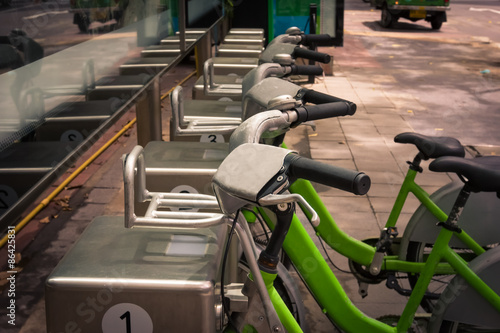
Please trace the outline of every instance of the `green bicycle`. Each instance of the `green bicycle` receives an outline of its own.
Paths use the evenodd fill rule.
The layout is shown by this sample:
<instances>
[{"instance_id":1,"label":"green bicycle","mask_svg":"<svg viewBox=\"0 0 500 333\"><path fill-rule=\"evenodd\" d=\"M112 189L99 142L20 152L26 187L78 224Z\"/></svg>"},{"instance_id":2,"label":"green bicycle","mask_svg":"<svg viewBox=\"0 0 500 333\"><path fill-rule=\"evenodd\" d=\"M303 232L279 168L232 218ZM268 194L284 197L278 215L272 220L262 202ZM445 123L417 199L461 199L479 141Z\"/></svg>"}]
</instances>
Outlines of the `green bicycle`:
<instances>
[{"instance_id":1,"label":"green bicycle","mask_svg":"<svg viewBox=\"0 0 500 333\"><path fill-rule=\"evenodd\" d=\"M435 331L445 327L456 329L456 319L466 323L459 328L481 325L488 329L498 329L499 322L500 300L495 276L500 256L498 247L486 252L456 224L470 191L498 192L500 188L499 158L483 158L469 160L458 157L440 157L431 163L431 169L440 172L457 172L466 182L448 218L439 223L439 234L429 255L424 262L410 262L385 255L380 265L382 270L399 271L420 275L396 328L365 316L350 302L335 276L295 215L293 201L299 201L299 205L311 219L316 230L325 241L330 241L332 248L342 250L342 254L369 267L378 248L355 240L342 233L324 211L318 210L320 224L315 213L317 207L321 208L315 200L312 187L305 179L320 182L359 194L366 193L369 182L363 174L349 172L315 162L302 159L281 148L254 143L241 144L245 142L253 142L248 137L259 138L269 129L284 128L301 118L291 111L284 114L277 111L270 111L251 118L240 133L237 129L231 140L235 150L224 160L214 178L214 188L223 212L231 217L247 204L257 206L274 232L266 248L259 257L259 266L268 292L279 317L280 323L272 322L270 326L283 324L288 331L301 331L297 323L275 295L272 282L274 278L273 265L279 261L278 254L282 246L317 301L331 320L343 330L358 332L405 332L411 327L415 312L426 294L429 283L436 274L457 274L442 293L429 324L429 331ZM478 256L468 264L449 244L453 234L472 248ZM244 164L249 166L250 160L266 161L266 163L252 164L252 170L244 169L245 178L238 172ZM244 323L236 328L241 331L249 321L237 319L243 314L236 313L234 323ZM472 289L482 296L470 304L470 293ZM241 217L236 223L247 223ZM288 188L292 194L282 194ZM463 303L470 306L463 310ZM248 134L254 129L253 136ZM252 276L259 274L253 271Z\"/></svg>"}]
</instances>

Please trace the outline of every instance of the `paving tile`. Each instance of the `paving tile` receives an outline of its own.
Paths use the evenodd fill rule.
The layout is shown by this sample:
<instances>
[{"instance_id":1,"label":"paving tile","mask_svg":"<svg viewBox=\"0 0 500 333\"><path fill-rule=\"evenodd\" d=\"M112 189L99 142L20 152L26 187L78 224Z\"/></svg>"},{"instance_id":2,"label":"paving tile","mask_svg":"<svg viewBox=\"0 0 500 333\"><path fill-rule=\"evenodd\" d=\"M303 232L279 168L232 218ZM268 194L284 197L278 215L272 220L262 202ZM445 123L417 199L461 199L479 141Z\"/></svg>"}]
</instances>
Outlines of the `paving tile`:
<instances>
[{"instance_id":1,"label":"paving tile","mask_svg":"<svg viewBox=\"0 0 500 333\"><path fill-rule=\"evenodd\" d=\"M348 145L333 141L311 141L310 144L311 157L314 159L352 159L351 151Z\"/></svg>"},{"instance_id":2,"label":"paving tile","mask_svg":"<svg viewBox=\"0 0 500 333\"><path fill-rule=\"evenodd\" d=\"M371 198L372 197L378 197L387 198L390 200L393 198L394 201L399 192L400 188L400 186L395 184L373 183L372 183L371 187L367 195Z\"/></svg>"},{"instance_id":3,"label":"paving tile","mask_svg":"<svg viewBox=\"0 0 500 333\"><path fill-rule=\"evenodd\" d=\"M325 197L322 199L323 203L333 211L346 212L352 213L353 212L365 212L369 213L372 212L371 206L369 201L367 197L363 196L356 196L352 195L351 197Z\"/></svg>"},{"instance_id":4,"label":"paving tile","mask_svg":"<svg viewBox=\"0 0 500 333\"><path fill-rule=\"evenodd\" d=\"M375 213L389 213L392 209L394 202L394 198L376 197L370 197L369 199ZM407 213L413 213L417 209L420 204L416 198L409 196L404 205L402 212Z\"/></svg>"},{"instance_id":5,"label":"paving tile","mask_svg":"<svg viewBox=\"0 0 500 333\"><path fill-rule=\"evenodd\" d=\"M372 121L377 128L381 126L390 126L404 128L406 127L409 128L409 126L407 122L402 117L397 114L394 114L389 116L386 114L371 114L369 115Z\"/></svg>"},{"instance_id":6,"label":"paving tile","mask_svg":"<svg viewBox=\"0 0 500 333\"><path fill-rule=\"evenodd\" d=\"M309 142L320 141L326 141L341 142L345 143L346 139L344 133L342 132L325 131L321 131L313 132L315 131L310 131L308 135L308 138Z\"/></svg>"},{"instance_id":7,"label":"paving tile","mask_svg":"<svg viewBox=\"0 0 500 333\"><path fill-rule=\"evenodd\" d=\"M401 185L404 179L403 173L399 172L377 171L368 171L370 172L366 172L370 177L372 184L376 183L385 184L390 184ZM361 169L361 171L365 171L363 170Z\"/></svg>"},{"instance_id":8,"label":"paving tile","mask_svg":"<svg viewBox=\"0 0 500 333\"><path fill-rule=\"evenodd\" d=\"M380 135L375 126L357 126L345 126L343 127L346 139L349 142L368 142L381 143L385 143L384 138Z\"/></svg>"},{"instance_id":9,"label":"paving tile","mask_svg":"<svg viewBox=\"0 0 500 333\"><path fill-rule=\"evenodd\" d=\"M374 160L363 158L359 159L355 158L355 162L359 170L363 171L367 173L371 173L375 171L390 173L399 173L400 171L399 167L395 160L392 158L383 159L383 157L379 160Z\"/></svg>"},{"instance_id":10,"label":"paving tile","mask_svg":"<svg viewBox=\"0 0 500 333\"><path fill-rule=\"evenodd\" d=\"M355 82L351 80L352 85L359 95L362 102L366 107L389 108L394 108L394 104L388 99L384 92L379 85L368 82Z\"/></svg>"},{"instance_id":11,"label":"paving tile","mask_svg":"<svg viewBox=\"0 0 500 333\"><path fill-rule=\"evenodd\" d=\"M338 120L342 126L343 131L347 125L348 126L369 127L375 126L375 125L372 120L368 114L366 114L366 117L362 117L356 114L354 117L349 117L339 118Z\"/></svg>"},{"instance_id":12,"label":"paving tile","mask_svg":"<svg viewBox=\"0 0 500 333\"><path fill-rule=\"evenodd\" d=\"M349 230L354 231L366 230L366 233L354 234L349 234L357 239L362 239L376 235L378 236L379 232L379 228L377 223L376 218L372 211L364 211L332 210L332 215L337 224L342 230L347 231Z\"/></svg>"},{"instance_id":13,"label":"paving tile","mask_svg":"<svg viewBox=\"0 0 500 333\"><path fill-rule=\"evenodd\" d=\"M398 230L399 234L399 236L402 236L405 229L408 223L408 222L413 214L413 212L408 213L404 213L402 212L399 216L396 223L396 226ZM389 217L389 213L376 213L376 217L379 225L381 229L385 227L386 224Z\"/></svg>"},{"instance_id":14,"label":"paving tile","mask_svg":"<svg viewBox=\"0 0 500 333\"><path fill-rule=\"evenodd\" d=\"M453 179L449 175L445 173L438 173L432 172L427 169L423 173L418 175L418 177L415 181L421 186L442 186L448 183Z\"/></svg>"},{"instance_id":15,"label":"paving tile","mask_svg":"<svg viewBox=\"0 0 500 333\"><path fill-rule=\"evenodd\" d=\"M94 219L95 217L103 215L104 210L106 205L102 204L98 204L90 203L85 205L84 205L77 210L72 216L71 219L74 220L79 220L90 221Z\"/></svg>"},{"instance_id":16,"label":"paving tile","mask_svg":"<svg viewBox=\"0 0 500 333\"><path fill-rule=\"evenodd\" d=\"M358 142L350 143L349 146L352 152L356 164L360 170L367 172L376 171L399 172L400 170L398 164L385 144L385 142L373 141L375 142Z\"/></svg>"},{"instance_id":17,"label":"paving tile","mask_svg":"<svg viewBox=\"0 0 500 333\"><path fill-rule=\"evenodd\" d=\"M107 204L112 198L116 192L118 190L115 188L94 188L89 194L87 200L85 200L89 203L96 203Z\"/></svg>"},{"instance_id":18,"label":"paving tile","mask_svg":"<svg viewBox=\"0 0 500 333\"><path fill-rule=\"evenodd\" d=\"M389 139L389 141L393 141L394 137L399 134L405 132L412 132L412 129L410 125L405 122L405 125L398 126L382 125L376 125L376 127L379 133L383 135L387 135Z\"/></svg>"}]
</instances>

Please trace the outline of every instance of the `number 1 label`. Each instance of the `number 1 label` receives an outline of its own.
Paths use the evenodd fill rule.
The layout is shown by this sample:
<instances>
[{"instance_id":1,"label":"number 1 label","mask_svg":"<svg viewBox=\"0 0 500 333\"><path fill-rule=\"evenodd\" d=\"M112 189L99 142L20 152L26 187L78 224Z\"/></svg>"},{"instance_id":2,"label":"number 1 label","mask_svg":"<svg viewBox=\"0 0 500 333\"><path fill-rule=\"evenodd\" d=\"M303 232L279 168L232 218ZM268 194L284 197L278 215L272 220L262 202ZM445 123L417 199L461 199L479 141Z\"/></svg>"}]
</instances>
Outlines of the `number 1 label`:
<instances>
[{"instance_id":1,"label":"number 1 label","mask_svg":"<svg viewBox=\"0 0 500 333\"><path fill-rule=\"evenodd\" d=\"M131 303L121 303L113 306L107 310L102 319L102 327L103 333L153 333L153 324L150 316L143 308Z\"/></svg>"}]
</instances>

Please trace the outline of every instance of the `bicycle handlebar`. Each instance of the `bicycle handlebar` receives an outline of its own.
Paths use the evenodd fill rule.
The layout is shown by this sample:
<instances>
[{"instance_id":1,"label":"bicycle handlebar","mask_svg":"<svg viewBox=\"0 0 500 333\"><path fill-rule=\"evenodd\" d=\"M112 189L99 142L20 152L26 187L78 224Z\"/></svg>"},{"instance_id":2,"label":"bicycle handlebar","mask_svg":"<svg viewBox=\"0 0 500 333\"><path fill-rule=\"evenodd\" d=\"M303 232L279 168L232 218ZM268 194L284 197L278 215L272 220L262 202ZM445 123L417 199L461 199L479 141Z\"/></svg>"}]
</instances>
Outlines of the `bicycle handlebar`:
<instances>
[{"instance_id":1,"label":"bicycle handlebar","mask_svg":"<svg viewBox=\"0 0 500 333\"><path fill-rule=\"evenodd\" d=\"M339 101L347 102L351 104L356 105L354 103L347 100L330 95L310 89L301 89L303 90L299 91L298 96L303 102L303 103L322 104L336 102L341 102Z\"/></svg>"},{"instance_id":2,"label":"bicycle handlebar","mask_svg":"<svg viewBox=\"0 0 500 333\"><path fill-rule=\"evenodd\" d=\"M289 162L289 175L295 178L301 178L329 186L358 195L363 195L367 193L370 187L371 183L369 176L362 172L350 170L326 164L294 154L290 154L285 157L285 162Z\"/></svg>"},{"instance_id":3,"label":"bicycle handlebar","mask_svg":"<svg viewBox=\"0 0 500 333\"><path fill-rule=\"evenodd\" d=\"M355 114L356 108L356 104L346 101L339 101L330 103L315 105L307 105L298 107L294 110L297 114L297 121L301 123L313 120L317 120L335 117L351 115Z\"/></svg>"},{"instance_id":4,"label":"bicycle handlebar","mask_svg":"<svg viewBox=\"0 0 500 333\"><path fill-rule=\"evenodd\" d=\"M304 34L303 36L302 34L301 44L311 46L309 45L322 46L333 46L333 39L330 35L326 34Z\"/></svg>"},{"instance_id":5,"label":"bicycle handlebar","mask_svg":"<svg viewBox=\"0 0 500 333\"><path fill-rule=\"evenodd\" d=\"M293 53L293 57L296 58L298 57L307 59L312 60L323 63L328 63L331 61L331 57L328 54L310 50L303 48L299 47L295 47Z\"/></svg>"},{"instance_id":6,"label":"bicycle handlebar","mask_svg":"<svg viewBox=\"0 0 500 333\"><path fill-rule=\"evenodd\" d=\"M290 75L321 75L323 74L323 70L321 67L312 65L293 65L289 66L291 67Z\"/></svg>"}]
</instances>

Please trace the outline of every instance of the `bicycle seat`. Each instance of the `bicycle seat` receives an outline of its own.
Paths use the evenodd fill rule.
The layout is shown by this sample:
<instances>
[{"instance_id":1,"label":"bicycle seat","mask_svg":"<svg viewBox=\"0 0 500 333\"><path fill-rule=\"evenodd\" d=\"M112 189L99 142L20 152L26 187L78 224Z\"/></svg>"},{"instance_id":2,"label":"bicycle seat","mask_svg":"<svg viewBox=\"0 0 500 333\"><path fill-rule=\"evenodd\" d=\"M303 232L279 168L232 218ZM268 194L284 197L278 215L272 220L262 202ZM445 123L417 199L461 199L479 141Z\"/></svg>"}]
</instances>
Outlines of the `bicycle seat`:
<instances>
[{"instance_id":1,"label":"bicycle seat","mask_svg":"<svg viewBox=\"0 0 500 333\"><path fill-rule=\"evenodd\" d=\"M450 156L465 157L465 149L457 139L450 137L434 137L412 132L406 132L397 135L393 140L397 143L409 143L414 144L423 155L425 160L432 158L437 158L443 156Z\"/></svg>"},{"instance_id":2,"label":"bicycle seat","mask_svg":"<svg viewBox=\"0 0 500 333\"><path fill-rule=\"evenodd\" d=\"M500 193L500 156L489 156L479 157L472 159L467 159L451 156L444 156L432 161L429 166L430 170L438 172L453 172L466 179L466 181L474 192L497 192L498 196Z\"/></svg>"}]
</instances>

